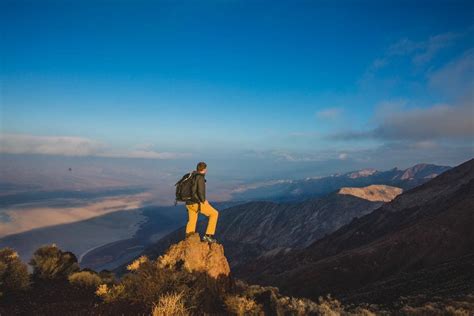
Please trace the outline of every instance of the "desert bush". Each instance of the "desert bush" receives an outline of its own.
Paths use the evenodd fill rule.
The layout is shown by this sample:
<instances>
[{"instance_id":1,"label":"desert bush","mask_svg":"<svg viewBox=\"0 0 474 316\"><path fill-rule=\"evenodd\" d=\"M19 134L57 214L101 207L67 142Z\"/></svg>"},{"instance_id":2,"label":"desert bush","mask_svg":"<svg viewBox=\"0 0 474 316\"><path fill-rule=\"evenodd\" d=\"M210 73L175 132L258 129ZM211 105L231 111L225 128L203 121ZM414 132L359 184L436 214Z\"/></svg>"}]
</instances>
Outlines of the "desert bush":
<instances>
[{"instance_id":1,"label":"desert bush","mask_svg":"<svg viewBox=\"0 0 474 316\"><path fill-rule=\"evenodd\" d=\"M127 270L130 271L134 271L138 270L139 267L144 263L149 261L148 257L144 256L140 256L140 257L134 260L131 264L127 265Z\"/></svg>"},{"instance_id":2,"label":"desert bush","mask_svg":"<svg viewBox=\"0 0 474 316\"><path fill-rule=\"evenodd\" d=\"M236 295L227 295L224 300L227 310L230 314L242 316L245 315L264 315L261 305L257 304L254 300L244 296Z\"/></svg>"},{"instance_id":3,"label":"desert bush","mask_svg":"<svg viewBox=\"0 0 474 316\"><path fill-rule=\"evenodd\" d=\"M204 272L189 272L178 265L174 267L160 267L156 261L146 260L140 260L140 264L131 269L130 272L123 276L119 284L114 286L100 285L96 293L106 301L110 302L120 300L121 303L128 302L133 305L143 305L151 310L157 307L159 311L165 302L169 302L175 293L180 293L180 300L189 315L198 312L196 311L214 313L217 311L223 313L223 297L225 291L221 285L220 280L216 280L210 277ZM121 285L120 292L117 294L117 286Z\"/></svg>"},{"instance_id":4,"label":"desert bush","mask_svg":"<svg viewBox=\"0 0 474 316\"><path fill-rule=\"evenodd\" d=\"M82 287L91 287L96 288L102 281L101 277L96 273L95 272L85 271L81 271L79 272L75 272L68 276L68 279L71 284Z\"/></svg>"},{"instance_id":5,"label":"desert bush","mask_svg":"<svg viewBox=\"0 0 474 316\"><path fill-rule=\"evenodd\" d=\"M64 278L73 273L79 271L79 265L76 256L70 252L64 252L54 245L49 246L43 246L36 250L30 263L33 267L33 276L43 279L51 279Z\"/></svg>"},{"instance_id":6,"label":"desert bush","mask_svg":"<svg viewBox=\"0 0 474 316\"><path fill-rule=\"evenodd\" d=\"M469 316L473 315L474 311L474 306L467 307L463 306L455 306L444 303L437 303L429 302L419 306L414 307L412 306L404 306L401 310L401 314L410 316L427 315L434 315L445 316L443 315L452 316Z\"/></svg>"},{"instance_id":7,"label":"desert bush","mask_svg":"<svg viewBox=\"0 0 474 316\"><path fill-rule=\"evenodd\" d=\"M183 299L183 293L170 293L165 295L160 296L158 303L154 305L152 312L152 316L185 316L189 314L184 304Z\"/></svg>"},{"instance_id":8,"label":"desert bush","mask_svg":"<svg viewBox=\"0 0 474 316\"><path fill-rule=\"evenodd\" d=\"M144 303L151 306L160 299L162 295L169 293L177 292L182 293L183 299L188 307L194 305L194 302L198 301L198 297L203 289L197 286L193 286L196 282L196 278L193 274L182 271L174 270L163 268L159 268L155 262L145 260L139 264L141 265L123 277L122 282L126 289L127 296L130 300Z\"/></svg>"},{"instance_id":9,"label":"desert bush","mask_svg":"<svg viewBox=\"0 0 474 316\"><path fill-rule=\"evenodd\" d=\"M4 293L13 292L27 289L29 285L29 275L27 270L27 266L21 261L17 252L10 248L4 248L0 250L0 296Z\"/></svg>"},{"instance_id":10,"label":"desert bush","mask_svg":"<svg viewBox=\"0 0 474 316\"><path fill-rule=\"evenodd\" d=\"M319 297L317 307L318 312L322 315L332 316L336 316L341 314L344 312L344 308L340 301L331 297L329 294L328 296L324 297Z\"/></svg>"},{"instance_id":11,"label":"desert bush","mask_svg":"<svg viewBox=\"0 0 474 316\"><path fill-rule=\"evenodd\" d=\"M236 283L235 291L239 297L244 297L249 301L254 301L265 314L286 315L315 315L332 316L349 315L372 316L376 313L365 307L346 308L341 302L333 298L329 295L325 297L320 297L317 302L304 298L299 298L284 296L280 294L278 288L269 286L249 285L238 279ZM226 300L226 306L230 305L239 306L239 303L244 305L243 301L239 301L235 298L232 300ZM253 314L253 312L246 313L242 310L234 309L229 311L234 314L241 315Z\"/></svg>"},{"instance_id":12,"label":"desert bush","mask_svg":"<svg viewBox=\"0 0 474 316\"><path fill-rule=\"evenodd\" d=\"M101 270L99 273L99 275L102 281L102 283L108 284L112 284L115 283L115 274L112 272L108 270Z\"/></svg>"},{"instance_id":13,"label":"desert bush","mask_svg":"<svg viewBox=\"0 0 474 316\"><path fill-rule=\"evenodd\" d=\"M438 315L461 316L474 315L474 295L470 294L462 296L451 297L429 296L422 294L418 295L410 296L400 298L399 303L400 314L412 316L421 315Z\"/></svg>"},{"instance_id":14,"label":"desert bush","mask_svg":"<svg viewBox=\"0 0 474 316\"><path fill-rule=\"evenodd\" d=\"M115 284L109 287L107 284L100 284L97 289L95 293L96 295L100 297L107 303L113 303L126 298L125 293L125 286L122 284Z\"/></svg>"}]
</instances>

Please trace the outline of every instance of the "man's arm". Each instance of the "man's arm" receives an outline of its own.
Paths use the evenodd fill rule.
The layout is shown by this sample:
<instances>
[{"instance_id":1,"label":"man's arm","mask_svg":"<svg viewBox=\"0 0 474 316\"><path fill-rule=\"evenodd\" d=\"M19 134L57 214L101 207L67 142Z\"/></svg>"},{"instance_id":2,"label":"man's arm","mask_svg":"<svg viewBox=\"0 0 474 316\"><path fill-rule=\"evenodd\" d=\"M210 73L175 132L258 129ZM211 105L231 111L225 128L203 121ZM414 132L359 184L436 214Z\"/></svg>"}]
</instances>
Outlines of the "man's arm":
<instances>
[{"instance_id":1,"label":"man's arm","mask_svg":"<svg viewBox=\"0 0 474 316\"><path fill-rule=\"evenodd\" d=\"M201 203L203 203L206 199L206 195L205 181L204 176L198 176L196 180L197 182L197 188L196 192L197 196Z\"/></svg>"}]
</instances>

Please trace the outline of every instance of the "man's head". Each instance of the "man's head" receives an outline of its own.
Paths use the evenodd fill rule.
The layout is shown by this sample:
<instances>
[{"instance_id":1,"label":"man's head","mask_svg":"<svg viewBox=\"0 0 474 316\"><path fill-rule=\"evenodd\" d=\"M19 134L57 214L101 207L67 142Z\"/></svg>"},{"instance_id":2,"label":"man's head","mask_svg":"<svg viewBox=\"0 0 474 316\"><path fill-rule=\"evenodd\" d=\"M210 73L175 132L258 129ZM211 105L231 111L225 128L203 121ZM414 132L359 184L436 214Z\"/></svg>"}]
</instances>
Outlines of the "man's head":
<instances>
[{"instance_id":1,"label":"man's head","mask_svg":"<svg viewBox=\"0 0 474 316\"><path fill-rule=\"evenodd\" d=\"M200 162L198 163L196 168L197 172L204 174L207 172L207 164L204 162Z\"/></svg>"}]
</instances>

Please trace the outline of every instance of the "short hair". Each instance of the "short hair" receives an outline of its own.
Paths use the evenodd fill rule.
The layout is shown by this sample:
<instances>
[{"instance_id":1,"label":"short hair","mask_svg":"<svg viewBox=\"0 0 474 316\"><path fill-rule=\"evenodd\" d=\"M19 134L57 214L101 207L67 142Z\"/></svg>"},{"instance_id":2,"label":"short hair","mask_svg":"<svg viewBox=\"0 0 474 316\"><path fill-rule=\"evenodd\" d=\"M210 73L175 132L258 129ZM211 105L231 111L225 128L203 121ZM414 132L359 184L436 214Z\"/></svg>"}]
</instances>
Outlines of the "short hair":
<instances>
[{"instance_id":1,"label":"short hair","mask_svg":"<svg viewBox=\"0 0 474 316\"><path fill-rule=\"evenodd\" d=\"M199 162L197 165L196 170L198 171L202 171L207 168L207 164L204 162Z\"/></svg>"}]
</instances>

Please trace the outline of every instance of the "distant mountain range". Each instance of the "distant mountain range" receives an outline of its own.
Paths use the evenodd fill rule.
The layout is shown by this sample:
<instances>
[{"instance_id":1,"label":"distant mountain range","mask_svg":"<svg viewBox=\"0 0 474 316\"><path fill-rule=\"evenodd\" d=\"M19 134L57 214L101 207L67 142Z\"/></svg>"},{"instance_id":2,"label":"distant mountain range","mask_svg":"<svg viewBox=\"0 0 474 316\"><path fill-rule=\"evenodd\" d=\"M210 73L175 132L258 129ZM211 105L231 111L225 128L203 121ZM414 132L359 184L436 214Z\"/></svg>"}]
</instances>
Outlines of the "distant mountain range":
<instances>
[{"instance_id":1,"label":"distant mountain range","mask_svg":"<svg viewBox=\"0 0 474 316\"><path fill-rule=\"evenodd\" d=\"M444 296L470 293L474 292L474 159L473 159L412 190L407 191L388 203L371 213L353 220L333 233L313 243L305 248L275 253L271 256L261 257L234 270L237 276L253 282L278 286L283 293L313 298L330 293L349 302L370 302L379 303L390 302L401 296L412 295ZM409 177L420 168L404 173Z\"/></svg>"},{"instance_id":2,"label":"distant mountain range","mask_svg":"<svg viewBox=\"0 0 474 316\"><path fill-rule=\"evenodd\" d=\"M311 198L324 196L343 187L363 187L374 184L383 185L388 185L401 188L405 190L413 188L426 182L451 168L447 166L441 166L429 164L418 164L405 170L396 168L385 171L378 171L374 169L367 169L324 177L318 178L310 178L299 180L282 180L265 184L250 188L241 188L233 193L233 199L243 201L253 200L286 201L300 201Z\"/></svg>"}]
</instances>

